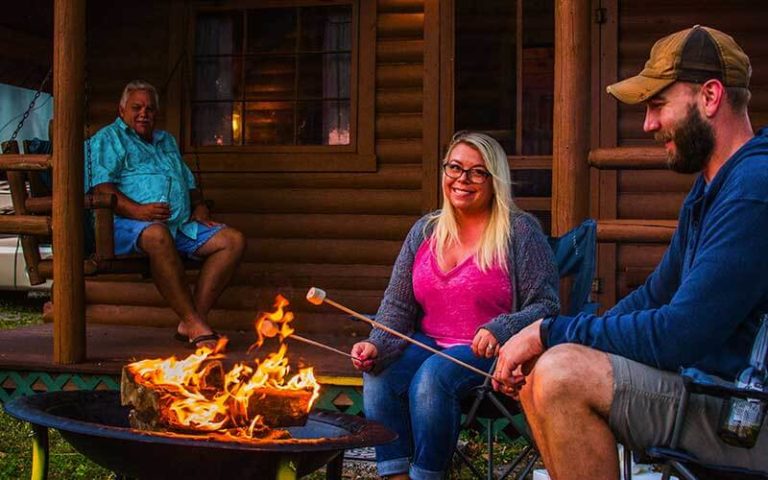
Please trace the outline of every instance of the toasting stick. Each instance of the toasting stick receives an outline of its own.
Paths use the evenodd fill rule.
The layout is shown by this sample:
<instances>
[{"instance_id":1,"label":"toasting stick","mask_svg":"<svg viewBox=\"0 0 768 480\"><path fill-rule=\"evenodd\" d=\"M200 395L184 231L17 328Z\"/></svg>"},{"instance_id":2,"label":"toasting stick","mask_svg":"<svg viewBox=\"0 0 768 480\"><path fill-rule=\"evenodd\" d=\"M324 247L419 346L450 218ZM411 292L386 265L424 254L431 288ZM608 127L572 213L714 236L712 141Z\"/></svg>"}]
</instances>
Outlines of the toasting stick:
<instances>
[{"instance_id":1,"label":"toasting stick","mask_svg":"<svg viewBox=\"0 0 768 480\"><path fill-rule=\"evenodd\" d=\"M330 351L347 357L356 360L361 361L361 360L348 353L338 349L330 346L307 338L295 334L291 334L286 338L297 340L317 347L325 349Z\"/></svg>"},{"instance_id":2,"label":"toasting stick","mask_svg":"<svg viewBox=\"0 0 768 480\"><path fill-rule=\"evenodd\" d=\"M316 287L312 287L308 292L306 297L309 302L316 305L320 305L326 303L348 314L373 326L433 353L459 365L475 373L480 375L502 383L507 383L494 377L486 372L444 353L432 347L399 332L388 327L346 307L328 298L325 291Z\"/></svg>"},{"instance_id":3,"label":"toasting stick","mask_svg":"<svg viewBox=\"0 0 768 480\"><path fill-rule=\"evenodd\" d=\"M346 352L322 343L298 335L294 333L290 333L285 338L297 340L317 347L322 348L341 355L357 360L357 358ZM265 319L259 322L259 333L264 337L272 338L280 333L280 331L273 321Z\"/></svg>"}]
</instances>

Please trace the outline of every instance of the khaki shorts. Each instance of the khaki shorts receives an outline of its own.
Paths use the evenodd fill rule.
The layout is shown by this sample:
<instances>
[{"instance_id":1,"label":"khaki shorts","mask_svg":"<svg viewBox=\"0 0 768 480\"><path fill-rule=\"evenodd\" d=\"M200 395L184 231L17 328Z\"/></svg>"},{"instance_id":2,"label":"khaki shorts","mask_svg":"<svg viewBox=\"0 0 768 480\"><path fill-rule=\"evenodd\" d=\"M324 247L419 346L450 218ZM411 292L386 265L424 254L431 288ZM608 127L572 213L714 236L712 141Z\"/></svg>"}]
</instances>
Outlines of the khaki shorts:
<instances>
[{"instance_id":1,"label":"khaki shorts","mask_svg":"<svg viewBox=\"0 0 768 480\"><path fill-rule=\"evenodd\" d=\"M619 356L608 354L613 369L614 395L609 418L610 427L619 442L624 444L633 451L642 453L650 446L668 446L670 442L677 408L684 385L680 375L657 369ZM735 466L768 472L768 420L764 423L756 445L750 449L739 448L724 444L716 434L722 399L701 395L691 395L689 401L679 448L695 455L704 463Z\"/></svg>"}]
</instances>

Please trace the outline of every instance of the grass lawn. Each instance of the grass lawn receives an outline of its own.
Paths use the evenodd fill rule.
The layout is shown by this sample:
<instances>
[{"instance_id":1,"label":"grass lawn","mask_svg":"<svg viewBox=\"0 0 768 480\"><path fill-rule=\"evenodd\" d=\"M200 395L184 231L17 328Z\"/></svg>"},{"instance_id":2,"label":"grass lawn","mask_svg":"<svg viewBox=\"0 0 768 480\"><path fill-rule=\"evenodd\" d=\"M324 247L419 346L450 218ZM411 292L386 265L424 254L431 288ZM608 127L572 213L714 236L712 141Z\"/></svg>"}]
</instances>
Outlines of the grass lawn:
<instances>
[{"instance_id":1,"label":"grass lawn","mask_svg":"<svg viewBox=\"0 0 768 480\"><path fill-rule=\"evenodd\" d=\"M30 477L32 463L31 450L31 429L27 423L15 420L3 412L0 416L0 480L16 480ZM58 432L51 431L49 437L50 446L49 463L49 480L67 480L71 479L98 480L114 478L113 474L90 461L78 453L62 439ZM0 297L0 330L42 323L42 305L48 299L44 296L35 295L28 298L12 292L1 292Z\"/></svg>"},{"instance_id":2,"label":"grass lawn","mask_svg":"<svg viewBox=\"0 0 768 480\"><path fill-rule=\"evenodd\" d=\"M30 477L32 463L31 452L31 429L27 423L18 421L2 412L0 416L0 480L16 480ZM70 447L56 431L50 431L49 478L53 480L98 480L115 479L114 474L90 461ZM49 298L39 295L25 297L12 292L0 292L0 330L42 323L42 305ZM466 442L470 455L482 471L487 460L487 453L482 439L475 435L462 432L462 443ZM344 479L355 480L376 478L374 466L367 462L353 462L345 461ZM510 459L522 446L518 443L498 445L495 454L496 462L501 465ZM450 478L457 480L468 480L472 478L471 473L467 467L456 465L452 468ZM325 478L323 469L306 477L310 480L320 480Z\"/></svg>"}]
</instances>

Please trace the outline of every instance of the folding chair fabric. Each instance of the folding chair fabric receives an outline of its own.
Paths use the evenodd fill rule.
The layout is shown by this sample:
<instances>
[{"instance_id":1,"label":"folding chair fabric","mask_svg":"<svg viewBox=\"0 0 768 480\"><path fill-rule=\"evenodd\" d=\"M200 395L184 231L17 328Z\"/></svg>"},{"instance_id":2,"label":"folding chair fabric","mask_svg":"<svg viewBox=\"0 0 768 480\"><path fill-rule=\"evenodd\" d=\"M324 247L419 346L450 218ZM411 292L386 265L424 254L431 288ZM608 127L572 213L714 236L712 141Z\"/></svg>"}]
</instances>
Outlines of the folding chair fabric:
<instances>
[{"instance_id":1,"label":"folding chair fabric","mask_svg":"<svg viewBox=\"0 0 768 480\"><path fill-rule=\"evenodd\" d=\"M539 456L517 403L493 391L490 383L487 379L481 386L477 387L475 396L468 399L465 420L462 427L467 429L479 417L488 419L487 444L489 455L485 475L473 466L465 453L457 449L457 455L470 469L477 478L500 479L506 478L516 466L525 461L525 465L515 478L524 478L530 471ZM565 314L574 315L580 312L595 313L599 304L590 301L590 294L595 273L596 257L596 221L588 219L560 237L549 237L548 242L554 254L560 278L569 277L573 279L571 288L569 305L564 310ZM494 473L493 448L494 443L493 432L493 422L501 419L508 420L513 429L528 442L530 448L522 451L497 478ZM494 362L491 372L496 367Z\"/></svg>"}]
</instances>

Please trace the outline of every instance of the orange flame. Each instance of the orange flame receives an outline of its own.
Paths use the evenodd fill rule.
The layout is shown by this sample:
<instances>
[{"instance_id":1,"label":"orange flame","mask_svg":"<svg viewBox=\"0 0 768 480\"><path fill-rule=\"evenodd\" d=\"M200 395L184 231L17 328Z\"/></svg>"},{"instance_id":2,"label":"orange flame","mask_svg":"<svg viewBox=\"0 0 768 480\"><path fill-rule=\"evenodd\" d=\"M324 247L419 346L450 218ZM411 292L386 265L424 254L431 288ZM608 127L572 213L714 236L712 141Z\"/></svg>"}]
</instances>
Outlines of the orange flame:
<instances>
[{"instance_id":1,"label":"orange flame","mask_svg":"<svg viewBox=\"0 0 768 480\"><path fill-rule=\"evenodd\" d=\"M259 339L248 351L263 344L264 336L259 328L266 319L281 327L279 331L281 343L277 352L271 353L261 361L255 359L253 365L238 363L225 373L220 360L226 357L222 353L227 339L222 339L213 350L202 346L193 354L182 360L175 358L142 360L128 365L128 370L133 376L136 383L159 393L160 400L159 411L163 423L172 428L212 433L226 431L225 436L248 438L267 429L264 416L258 413L259 404L249 405L263 397L266 391L304 391L311 395L306 408L307 413L319 395L319 385L314 377L313 368L304 368L291 378L286 344L282 341L294 331L289 325L293 318L293 313L285 310L289 302L279 294L275 302L276 312L262 313L256 324Z\"/></svg>"},{"instance_id":2,"label":"orange flame","mask_svg":"<svg viewBox=\"0 0 768 480\"><path fill-rule=\"evenodd\" d=\"M294 318L293 312L285 311L285 307L289 306L289 301L279 293L275 300L274 306L276 310L272 313L266 312L260 314L255 323L255 327L258 337L257 342L252 345L248 351L262 346L266 337L271 337L279 335L281 343L290 335L295 331L289 324Z\"/></svg>"}]
</instances>

